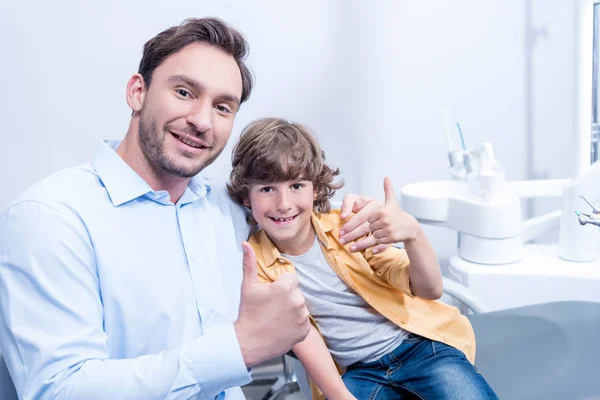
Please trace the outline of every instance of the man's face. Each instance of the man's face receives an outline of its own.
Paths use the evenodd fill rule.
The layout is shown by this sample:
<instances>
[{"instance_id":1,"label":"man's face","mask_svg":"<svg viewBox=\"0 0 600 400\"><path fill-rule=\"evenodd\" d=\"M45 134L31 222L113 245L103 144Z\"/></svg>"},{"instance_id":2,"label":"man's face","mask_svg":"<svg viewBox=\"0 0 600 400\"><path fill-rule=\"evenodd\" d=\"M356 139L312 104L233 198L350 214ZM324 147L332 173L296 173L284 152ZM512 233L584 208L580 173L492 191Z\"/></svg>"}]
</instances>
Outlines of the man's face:
<instances>
[{"instance_id":1,"label":"man's face","mask_svg":"<svg viewBox=\"0 0 600 400\"><path fill-rule=\"evenodd\" d=\"M202 43L190 44L166 59L154 70L150 86L146 88L146 92L140 112L139 131L139 144L144 157L156 174L187 178L195 175L215 160L225 146L232 130L234 118L239 108L242 91L242 81L240 71L233 57L212 46Z\"/></svg>"}]
</instances>

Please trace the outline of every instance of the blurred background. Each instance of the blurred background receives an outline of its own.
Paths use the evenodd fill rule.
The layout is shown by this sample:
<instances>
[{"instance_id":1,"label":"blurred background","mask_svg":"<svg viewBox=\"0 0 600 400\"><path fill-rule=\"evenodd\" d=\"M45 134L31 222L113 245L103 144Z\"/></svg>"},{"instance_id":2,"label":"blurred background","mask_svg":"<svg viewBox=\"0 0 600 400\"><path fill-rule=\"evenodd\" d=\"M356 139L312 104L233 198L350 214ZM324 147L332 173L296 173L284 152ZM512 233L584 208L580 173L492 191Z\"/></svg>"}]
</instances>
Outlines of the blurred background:
<instances>
[{"instance_id":1,"label":"blurred background","mask_svg":"<svg viewBox=\"0 0 600 400\"><path fill-rule=\"evenodd\" d=\"M301 2L259 1L169 1L143 0L82 2L77 0L20 2L0 0L0 136L0 214L15 196L38 180L58 169L90 161L99 140L123 138L131 114L124 97L127 80L136 72L144 42L157 33L189 17L218 16L239 29L251 44L249 63L256 77L255 91L237 116L230 142L222 155L205 173L225 181L230 171L230 152L242 128L253 119L266 116L279 116L308 125L317 134L331 165L341 168L346 185L339 193L361 193L383 199L383 177L389 175L398 191L402 185L425 179L449 179L444 110L450 110L453 120L459 121L469 148L490 141L510 180L571 177L575 106L575 2L559 0L490 0L376 1L308 0ZM442 262L456 252L456 233L439 228L426 227Z\"/></svg>"}]
</instances>

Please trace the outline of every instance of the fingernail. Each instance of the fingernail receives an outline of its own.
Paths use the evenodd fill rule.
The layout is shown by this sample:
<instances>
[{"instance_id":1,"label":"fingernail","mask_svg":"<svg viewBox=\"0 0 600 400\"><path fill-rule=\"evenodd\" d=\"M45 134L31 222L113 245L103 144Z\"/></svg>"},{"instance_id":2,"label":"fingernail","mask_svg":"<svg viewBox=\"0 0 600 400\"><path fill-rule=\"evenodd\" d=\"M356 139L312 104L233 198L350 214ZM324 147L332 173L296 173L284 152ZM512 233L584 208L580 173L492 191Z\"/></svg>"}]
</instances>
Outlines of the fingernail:
<instances>
[{"instance_id":1,"label":"fingernail","mask_svg":"<svg viewBox=\"0 0 600 400\"><path fill-rule=\"evenodd\" d=\"M343 220L347 215L347 214L346 212L342 212L340 215L340 216Z\"/></svg>"},{"instance_id":2,"label":"fingernail","mask_svg":"<svg viewBox=\"0 0 600 400\"><path fill-rule=\"evenodd\" d=\"M354 251L358 248L357 247L356 245L352 245L350 248L351 251Z\"/></svg>"},{"instance_id":3,"label":"fingernail","mask_svg":"<svg viewBox=\"0 0 600 400\"><path fill-rule=\"evenodd\" d=\"M342 236L346 233L345 232L344 230L340 230L339 233L340 236Z\"/></svg>"},{"instance_id":4,"label":"fingernail","mask_svg":"<svg viewBox=\"0 0 600 400\"><path fill-rule=\"evenodd\" d=\"M377 249L373 249L372 252L372 254L376 254L380 251Z\"/></svg>"},{"instance_id":5,"label":"fingernail","mask_svg":"<svg viewBox=\"0 0 600 400\"><path fill-rule=\"evenodd\" d=\"M340 244L344 245L346 243L346 239L341 239L339 240Z\"/></svg>"}]
</instances>

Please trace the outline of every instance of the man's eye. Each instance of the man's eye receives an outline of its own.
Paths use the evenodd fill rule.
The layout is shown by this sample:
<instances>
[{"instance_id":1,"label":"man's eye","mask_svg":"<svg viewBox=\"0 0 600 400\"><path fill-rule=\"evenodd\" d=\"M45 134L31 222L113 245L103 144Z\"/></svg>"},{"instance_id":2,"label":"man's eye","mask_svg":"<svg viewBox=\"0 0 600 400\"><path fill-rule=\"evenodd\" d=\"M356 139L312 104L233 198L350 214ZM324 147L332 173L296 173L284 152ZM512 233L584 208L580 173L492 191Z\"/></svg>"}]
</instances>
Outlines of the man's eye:
<instances>
[{"instance_id":1,"label":"man's eye","mask_svg":"<svg viewBox=\"0 0 600 400\"><path fill-rule=\"evenodd\" d=\"M221 105L219 105L215 106L216 109L222 112L228 113L232 112L225 106Z\"/></svg>"},{"instance_id":2,"label":"man's eye","mask_svg":"<svg viewBox=\"0 0 600 400\"><path fill-rule=\"evenodd\" d=\"M183 97L189 97L190 95L191 94L187 91L183 89L178 89L177 91L179 95L181 95Z\"/></svg>"},{"instance_id":3,"label":"man's eye","mask_svg":"<svg viewBox=\"0 0 600 400\"><path fill-rule=\"evenodd\" d=\"M270 187L265 187L261 189L261 192L268 193L272 191L272 188Z\"/></svg>"},{"instance_id":4,"label":"man's eye","mask_svg":"<svg viewBox=\"0 0 600 400\"><path fill-rule=\"evenodd\" d=\"M294 190L298 190L302 188L303 186L303 185L299 183L295 183L297 184L292 185L292 187Z\"/></svg>"}]
</instances>

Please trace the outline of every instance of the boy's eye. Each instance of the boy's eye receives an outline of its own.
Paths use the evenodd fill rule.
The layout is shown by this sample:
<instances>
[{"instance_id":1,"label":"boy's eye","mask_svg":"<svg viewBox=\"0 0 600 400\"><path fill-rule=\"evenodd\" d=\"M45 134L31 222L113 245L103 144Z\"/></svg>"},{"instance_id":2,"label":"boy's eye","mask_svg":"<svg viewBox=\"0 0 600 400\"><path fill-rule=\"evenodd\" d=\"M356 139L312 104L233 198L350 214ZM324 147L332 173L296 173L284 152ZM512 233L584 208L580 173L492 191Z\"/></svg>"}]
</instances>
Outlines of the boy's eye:
<instances>
[{"instance_id":1,"label":"boy's eye","mask_svg":"<svg viewBox=\"0 0 600 400\"><path fill-rule=\"evenodd\" d=\"M272 191L274 189L271 187L263 187L265 188L261 188L260 191L266 193L268 193Z\"/></svg>"},{"instance_id":2,"label":"boy's eye","mask_svg":"<svg viewBox=\"0 0 600 400\"><path fill-rule=\"evenodd\" d=\"M303 186L303 184L299 183L295 183L297 184L293 184L292 187L294 190L298 190L302 188Z\"/></svg>"},{"instance_id":3,"label":"boy's eye","mask_svg":"<svg viewBox=\"0 0 600 400\"><path fill-rule=\"evenodd\" d=\"M179 95L181 95L183 97L190 97L190 93L184 89L178 89L177 91Z\"/></svg>"}]
</instances>

